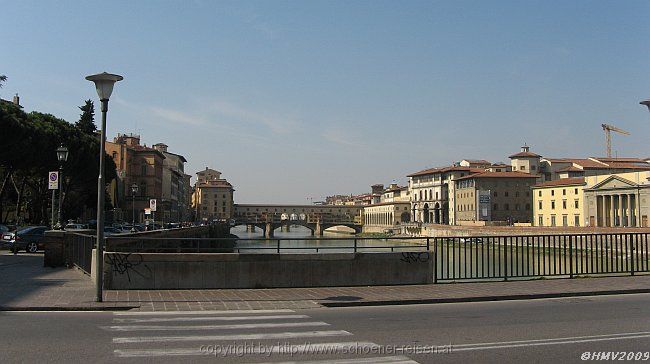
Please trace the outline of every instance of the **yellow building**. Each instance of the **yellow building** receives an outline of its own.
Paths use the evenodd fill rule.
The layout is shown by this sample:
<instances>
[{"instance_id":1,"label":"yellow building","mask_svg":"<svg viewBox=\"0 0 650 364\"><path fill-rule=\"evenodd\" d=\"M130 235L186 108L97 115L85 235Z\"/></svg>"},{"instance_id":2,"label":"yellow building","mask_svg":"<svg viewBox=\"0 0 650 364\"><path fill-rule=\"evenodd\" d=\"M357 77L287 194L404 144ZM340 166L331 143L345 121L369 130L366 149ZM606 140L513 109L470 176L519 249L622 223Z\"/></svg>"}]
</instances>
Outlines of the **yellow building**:
<instances>
[{"instance_id":1,"label":"yellow building","mask_svg":"<svg viewBox=\"0 0 650 364\"><path fill-rule=\"evenodd\" d=\"M565 178L560 180L549 181L532 186L533 210L533 226L585 226L589 223L585 221L584 190L586 184L584 178Z\"/></svg>"}]
</instances>

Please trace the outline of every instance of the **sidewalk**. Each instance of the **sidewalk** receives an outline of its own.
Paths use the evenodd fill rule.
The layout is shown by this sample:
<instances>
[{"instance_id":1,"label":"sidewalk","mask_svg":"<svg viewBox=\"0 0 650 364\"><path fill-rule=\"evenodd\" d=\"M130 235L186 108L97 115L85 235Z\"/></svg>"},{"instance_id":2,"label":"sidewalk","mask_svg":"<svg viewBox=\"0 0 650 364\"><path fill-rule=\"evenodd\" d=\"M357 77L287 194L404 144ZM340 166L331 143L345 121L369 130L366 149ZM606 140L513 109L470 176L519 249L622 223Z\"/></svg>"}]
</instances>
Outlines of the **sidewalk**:
<instances>
[{"instance_id":1,"label":"sidewalk","mask_svg":"<svg viewBox=\"0 0 650 364\"><path fill-rule=\"evenodd\" d=\"M556 279L524 281L467 283L450 283L431 285L301 288L196 290L157 290L105 291L103 303L94 303L95 289L89 277L75 269L42 268L42 255L21 255L15 256L2 252L0 256L0 310L35 310L56 309L60 310L133 309L143 311L288 309L368 305L430 303L485 301L557 297L585 296L608 294L650 293L650 275L570 279Z\"/></svg>"}]
</instances>

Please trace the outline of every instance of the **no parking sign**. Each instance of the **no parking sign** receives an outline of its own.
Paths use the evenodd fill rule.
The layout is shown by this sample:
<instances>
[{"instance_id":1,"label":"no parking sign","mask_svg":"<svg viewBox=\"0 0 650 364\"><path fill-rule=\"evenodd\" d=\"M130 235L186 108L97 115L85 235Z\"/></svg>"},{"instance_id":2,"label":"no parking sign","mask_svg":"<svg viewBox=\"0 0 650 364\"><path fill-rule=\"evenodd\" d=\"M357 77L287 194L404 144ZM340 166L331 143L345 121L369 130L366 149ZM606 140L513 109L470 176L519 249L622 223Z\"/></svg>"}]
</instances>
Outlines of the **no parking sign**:
<instances>
[{"instance_id":1,"label":"no parking sign","mask_svg":"<svg viewBox=\"0 0 650 364\"><path fill-rule=\"evenodd\" d=\"M48 179L49 185L48 189L53 190L57 190L58 188L59 182L58 184L59 178L59 172L57 171L53 171L48 173Z\"/></svg>"}]
</instances>

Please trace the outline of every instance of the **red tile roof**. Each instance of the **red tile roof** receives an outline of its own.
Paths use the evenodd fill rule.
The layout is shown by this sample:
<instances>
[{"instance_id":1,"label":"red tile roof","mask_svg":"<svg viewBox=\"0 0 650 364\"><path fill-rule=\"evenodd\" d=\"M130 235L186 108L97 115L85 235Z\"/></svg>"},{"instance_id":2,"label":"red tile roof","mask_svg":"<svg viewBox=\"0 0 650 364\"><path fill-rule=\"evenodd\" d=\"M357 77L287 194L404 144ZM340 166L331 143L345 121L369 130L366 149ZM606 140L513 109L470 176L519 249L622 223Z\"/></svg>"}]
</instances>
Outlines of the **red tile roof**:
<instances>
[{"instance_id":1,"label":"red tile roof","mask_svg":"<svg viewBox=\"0 0 650 364\"><path fill-rule=\"evenodd\" d=\"M557 171L558 172L584 172L584 170L576 167L572 165L570 166L568 166Z\"/></svg>"},{"instance_id":2,"label":"red tile roof","mask_svg":"<svg viewBox=\"0 0 650 364\"><path fill-rule=\"evenodd\" d=\"M442 173L453 171L467 171L471 173L479 172L484 170L482 169L478 169L470 167L454 166L450 166L448 167L444 167L432 168L423 170L407 175L407 177L411 177L431 174Z\"/></svg>"},{"instance_id":3,"label":"red tile roof","mask_svg":"<svg viewBox=\"0 0 650 364\"><path fill-rule=\"evenodd\" d=\"M519 172L493 172L486 171L459 178L457 180L471 179L480 178L528 178L535 179L541 176L538 175Z\"/></svg>"},{"instance_id":4,"label":"red tile roof","mask_svg":"<svg viewBox=\"0 0 650 364\"><path fill-rule=\"evenodd\" d=\"M543 182L532 186L532 188L552 187L559 186L582 185L586 184L585 183L585 179L584 177L581 177L577 178L567 178L550 181Z\"/></svg>"},{"instance_id":5,"label":"red tile roof","mask_svg":"<svg viewBox=\"0 0 650 364\"><path fill-rule=\"evenodd\" d=\"M520 152L509 156L510 159L517 158L529 157L530 158L536 158L541 157L541 156L535 153L529 152Z\"/></svg>"}]
</instances>

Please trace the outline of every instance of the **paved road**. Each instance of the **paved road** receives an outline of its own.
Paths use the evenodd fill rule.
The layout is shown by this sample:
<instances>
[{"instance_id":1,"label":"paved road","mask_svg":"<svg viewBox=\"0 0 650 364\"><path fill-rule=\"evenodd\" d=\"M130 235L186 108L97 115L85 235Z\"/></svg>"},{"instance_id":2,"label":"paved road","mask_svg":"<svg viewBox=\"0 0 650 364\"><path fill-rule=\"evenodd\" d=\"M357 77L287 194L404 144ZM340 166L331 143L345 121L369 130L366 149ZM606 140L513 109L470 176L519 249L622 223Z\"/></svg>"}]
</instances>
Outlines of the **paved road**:
<instances>
[{"instance_id":1,"label":"paved road","mask_svg":"<svg viewBox=\"0 0 650 364\"><path fill-rule=\"evenodd\" d=\"M582 362L580 358L583 352L650 352L650 294L499 302L295 310L184 312L151 313L143 312L0 312L0 362L35 362L39 361L68 362L177 362L183 360L211 362L250 362L333 361L337 363L370 363L393 362L405 363L532 362ZM434 354L412 352L417 344L417 350L451 352ZM300 352L310 350L312 355L288 355L287 352ZM232 350L247 351L246 355L238 355Z\"/></svg>"}]
</instances>

